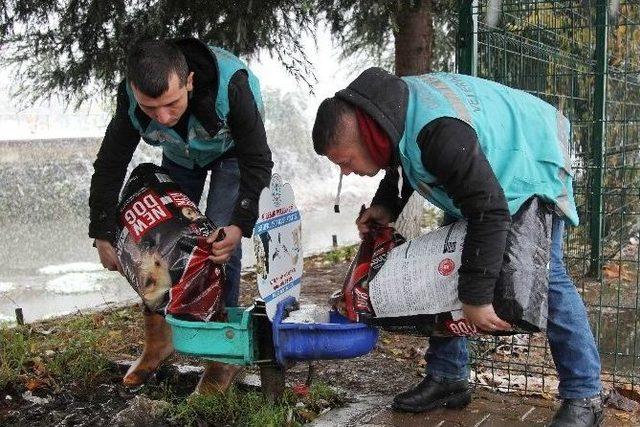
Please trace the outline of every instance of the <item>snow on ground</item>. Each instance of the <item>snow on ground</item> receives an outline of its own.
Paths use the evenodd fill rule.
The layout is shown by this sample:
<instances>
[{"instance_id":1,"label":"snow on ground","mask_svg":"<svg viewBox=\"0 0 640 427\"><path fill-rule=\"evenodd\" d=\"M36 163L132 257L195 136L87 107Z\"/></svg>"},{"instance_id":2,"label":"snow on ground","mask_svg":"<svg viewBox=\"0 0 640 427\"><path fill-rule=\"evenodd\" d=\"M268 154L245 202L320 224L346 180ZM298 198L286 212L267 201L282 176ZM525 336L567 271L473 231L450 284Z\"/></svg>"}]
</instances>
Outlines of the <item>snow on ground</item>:
<instances>
[{"instance_id":1,"label":"snow on ground","mask_svg":"<svg viewBox=\"0 0 640 427\"><path fill-rule=\"evenodd\" d=\"M14 322L14 318L4 315L0 313L0 324L6 323L10 323Z\"/></svg>"},{"instance_id":2,"label":"snow on ground","mask_svg":"<svg viewBox=\"0 0 640 427\"><path fill-rule=\"evenodd\" d=\"M45 285L46 290L58 294L66 294L87 293L100 291L102 288L104 279L109 277L107 272L102 272L95 273L87 272L71 272L63 275L47 282Z\"/></svg>"},{"instance_id":3,"label":"snow on ground","mask_svg":"<svg viewBox=\"0 0 640 427\"><path fill-rule=\"evenodd\" d=\"M76 262L74 263L61 264L55 265L51 265L40 268L38 271L40 274L53 275L69 273L73 273L90 272L101 271L105 269L101 264L88 262Z\"/></svg>"},{"instance_id":4,"label":"snow on ground","mask_svg":"<svg viewBox=\"0 0 640 427\"><path fill-rule=\"evenodd\" d=\"M15 285L13 283L9 282L0 282L0 293L7 292L8 292L14 289L15 287Z\"/></svg>"}]
</instances>

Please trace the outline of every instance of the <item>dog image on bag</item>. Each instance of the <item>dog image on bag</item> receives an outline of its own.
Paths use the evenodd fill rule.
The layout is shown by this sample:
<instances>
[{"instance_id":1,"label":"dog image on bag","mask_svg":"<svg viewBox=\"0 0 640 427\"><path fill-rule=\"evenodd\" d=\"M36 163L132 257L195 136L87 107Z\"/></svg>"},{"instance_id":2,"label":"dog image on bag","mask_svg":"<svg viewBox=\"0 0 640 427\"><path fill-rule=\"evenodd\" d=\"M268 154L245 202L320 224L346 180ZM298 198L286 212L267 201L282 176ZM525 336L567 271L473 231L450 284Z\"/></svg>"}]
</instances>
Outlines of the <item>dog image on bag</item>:
<instances>
[{"instance_id":1,"label":"dog image on bag","mask_svg":"<svg viewBox=\"0 0 640 427\"><path fill-rule=\"evenodd\" d=\"M191 207L187 206L186 206L181 209L181 214L187 219L192 222L194 222L199 219L204 218L204 215L203 215L195 209Z\"/></svg>"},{"instance_id":2,"label":"dog image on bag","mask_svg":"<svg viewBox=\"0 0 640 427\"><path fill-rule=\"evenodd\" d=\"M172 281L169 272L169 266L167 262L155 249L141 254L139 271L140 277L140 293L145 303L151 310L155 310L162 305L168 292L172 285Z\"/></svg>"},{"instance_id":3,"label":"dog image on bag","mask_svg":"<svg viewBox=\"0 0 640 427\"><path fill-rule=\"evenodd\" d=\"M189 320L208 321L224 317L224 269L210 259L210 244L206 240L218 227L199 211L196 205L166 173L165 169L152 164L141 164L134 169L124 189L118 208L120 218L116 246L118 256L125 276L133 288L141 297L147 310L162 315L168 314ZM224 231L219 234L224 237Z\"/></svg>"}]
</instances>

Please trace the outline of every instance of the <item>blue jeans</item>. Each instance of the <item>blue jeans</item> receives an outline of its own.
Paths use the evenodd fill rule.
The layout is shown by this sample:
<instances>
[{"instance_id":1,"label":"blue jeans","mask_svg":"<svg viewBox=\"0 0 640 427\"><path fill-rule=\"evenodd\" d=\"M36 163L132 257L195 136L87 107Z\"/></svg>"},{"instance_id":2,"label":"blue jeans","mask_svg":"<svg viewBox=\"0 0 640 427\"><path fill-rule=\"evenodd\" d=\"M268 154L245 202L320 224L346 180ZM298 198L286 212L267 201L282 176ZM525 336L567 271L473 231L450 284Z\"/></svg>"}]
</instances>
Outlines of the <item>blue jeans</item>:
<instances>
[{"instance_id":1,"label":"blue jeans","mask_svg":"<svg viewBox=\"0 0 640 427\"><path fill-rule=\"evenodd\" d=\"M601 368L599 355L592 332L590 328L584 303L567 273L563 260L563 241L564 221L554 215L552 231L552 241L550 258L547 335L550 348L559 378L559 394L561 398L574 399L594 396L601 391L600 372ZM427 363L427 373L435 377L453 380L468 378L469 373L467 343L466 338L434 338L429 339L429 347L425 356Z\"/></svg>"},{"instance_id":2,"label":"blue jeans","mask_svg":"<svg viewBox=\"0 0 640 427\"><path fill-rule=\"evenodd\" d=\"M163 156L162 166L166 168L173 180L181 187L183 191L194 203L199 204L208 172L211 171L210 185L207 200L205 214L216 226L225 226L229 225L239 192L240 180L240 174L237 159L233 158L227 158L215 161L204 167L195 166L194 169L189 169L175 163ZM226 277L225 288L225 306L238 306L240 276L242 252L240 244L238 246L225 266Z\"/></svg>"}]
</instances>

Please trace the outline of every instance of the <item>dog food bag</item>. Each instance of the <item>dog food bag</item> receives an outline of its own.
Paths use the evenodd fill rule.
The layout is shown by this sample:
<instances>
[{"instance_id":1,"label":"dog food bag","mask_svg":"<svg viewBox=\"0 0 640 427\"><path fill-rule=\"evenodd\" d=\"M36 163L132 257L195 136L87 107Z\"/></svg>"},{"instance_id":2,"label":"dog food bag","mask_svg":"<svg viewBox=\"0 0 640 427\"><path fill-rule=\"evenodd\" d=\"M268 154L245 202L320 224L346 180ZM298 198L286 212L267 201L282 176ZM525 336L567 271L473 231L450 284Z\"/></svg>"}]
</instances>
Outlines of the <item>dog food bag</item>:
<instances>
[{"instance_id":1,"label":"dog food bag","mask_svg":"<svg viewBox=\"0 0 640 427\"><path fill-rule=\"evenodd\" d=\"M126 278L137 293L141 296L146 307L153 312L172 315L187 320L205 321L222 319L224 271L223 267L209 260L210 246L206 241L207 236L216 230L216 226L200 212L197 207L181 190L164 169L153 164L146 163L138 166L133 170L126 184L118 207L119 223L116 245L116 251Z\"/></svg>"},{"instance_id":2,"label":"dog food bag","mask_svg":"<svg viewBox=\"0 0 640 427\"><path fill-rule=\"evenodd\" d=\"M392 330L430 336L462 336L483 333L465 320L457 293L458 275L466 229L466 221L459 221L390 248L386 253L383 246L376 252L375 242L387 239L391 232L383 228L373 229L371 235L364 238L353 265L358 267L349 269L342 292L332 295L331 302L335 308L353 318L351 312L361 313L358 320ZM546 329L548 285L548 266L550 254L552 212L548 205L533 197L515 215L508 235L502 270L494 290L494 305L497 315L514 326L513 333L542 331ZM348 297L354 294L350 285L354 280L367 284L356 289L361 290L354 299ZM361 301L367 301L368 316L362 316ZM377 255L372 258L367 255L372 251ZM369 272L356 274L367 270L367 262L370 266Z\"/></svg>"},{"instance_id":3,"label":"dog food bag","mask_svg":"<svg viewBox=\"0 0 640 427\"><path fill-rule=\"evenodd\" d=\"M339 297L344 300L344 304L336 303L335 307L344 315L353 321L361 321L363 317L370 317L374 315L369 296L369 283L384 264L386 257L393 248L404 243L405 239L391 227L372 227L370 232L364 235L363 240L354 259L351 263L343 285L343 290ZM334 296L332 301L337 301Z\"/></svg>"}]
</instances>

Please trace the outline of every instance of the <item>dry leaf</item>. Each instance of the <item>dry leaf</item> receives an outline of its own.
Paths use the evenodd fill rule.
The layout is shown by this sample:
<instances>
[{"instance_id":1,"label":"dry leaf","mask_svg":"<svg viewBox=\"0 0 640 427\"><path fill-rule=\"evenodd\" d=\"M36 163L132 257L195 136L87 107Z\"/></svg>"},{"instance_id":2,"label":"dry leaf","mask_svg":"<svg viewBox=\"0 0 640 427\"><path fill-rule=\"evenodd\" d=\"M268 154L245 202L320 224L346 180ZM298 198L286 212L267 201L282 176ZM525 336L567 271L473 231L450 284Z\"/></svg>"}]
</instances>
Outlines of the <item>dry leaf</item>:
<instances>
[{"instance_id":1,"label":"dry leaf","mask_svg":"<svg viewBox=\"0 0 640 427\"><path fill-rule=\"evenodd\" d=\"M309 410L303 409L301 409L297 411L298 416L300 416L304 421L309 422L316 418L317 416L315 413Z\"/></svg>"},{"instance_id":2,"label":"dry leaf","mask_svg":"<svg viewBox=\"0 0 640 427\"><path fill-rule=\"evenodd\" d=\"M621 280L631 282L635 280L633 273L630 271L623 265L612 263L607 263L603 268L603 274L605 278L610 280L621 279Z\"/></svg>"},{"instance_id":3,"label":"dry leaf","mask_svg":"<svg viewBox=\"0 0 640 427\"><path fill-rule=\"evenodd\" d=\"M614 408L628 412L633 412L637 411L640 406L640 404L635 400L639 398L638 393L632 390L628 390L619 388L614 388L610 393L607 400L607 405Z\"/></svg>"},{"instance_id":4,"label":"dry leaf","mask_svg":"<svg viewBox=\"0 0 640 427\"><path fill-rule=\"evenodd\" d=\"M48 385L46 382L40 379L36 378L28 378L25 383L25 387L30 391L34 391L40 389L46 388Z\"/></svg>"},{"instance_id":5,"label":"dry leaf","mask_svg":"<svg viewBox=\"0 0 640 427\"><path fill-rule=\"evenodd\" d=\"M615 412L616 419L617 418L623 420L630 421L631 419L631 414L626 412Z\"/></svg>"},{"instance_id":6,"label":"dry leaf","mask_svg":"<svg viewBox=\"0 0 640 427\"><path fill-rule=\"evenodd\" d=\"M389 350L394 356L400 356L404 353L403 352L401 349L393 348Z\"/></svg>"},{"instance_id":7,"label":"dry leaf","mask_svg":"<svg viewBox=\"0 0 640 427\"><path fill-rule=\"evenodd\" d=\"M93 320L92 318L94 324L99 326L100 325L104 323L105 319L105 318L104 314L100 313L96 313L95 315L94 313Z\"/></svg>"},{"instance_id":8,"label":"dry leaf","mask_svg":"<svg viewBox=\"0 0 640 427\"><path fill-rule=\"evenodd\" d=\"M41 376L46 374L47 372L47 368L45 364L41 361L39 360L35 360L32 366L33 371L37 374Z\"/></svg>"},{"instance_id":9,"label":"dry leaf","mask_svg":"<svg viewBox=\"0 0 640 427\"><path fill-rule=\"evenodd\" d=\"M627 387L616 387L614 390L621 394L623 396L630 399L640 403L640 393L639 393L633 389L629 384Z\"/></svg>"},{"instance_id":10,"label":"dry leaf","mask_svg":"<svg viewBox=\"0 0 640 427\"><path fill-rule=\"evenodd\" d=\"M541 394L540 394L543 399L548 400L554 400L554 396L552 394L543 391Z\"/></svg>"}]
</instances>

